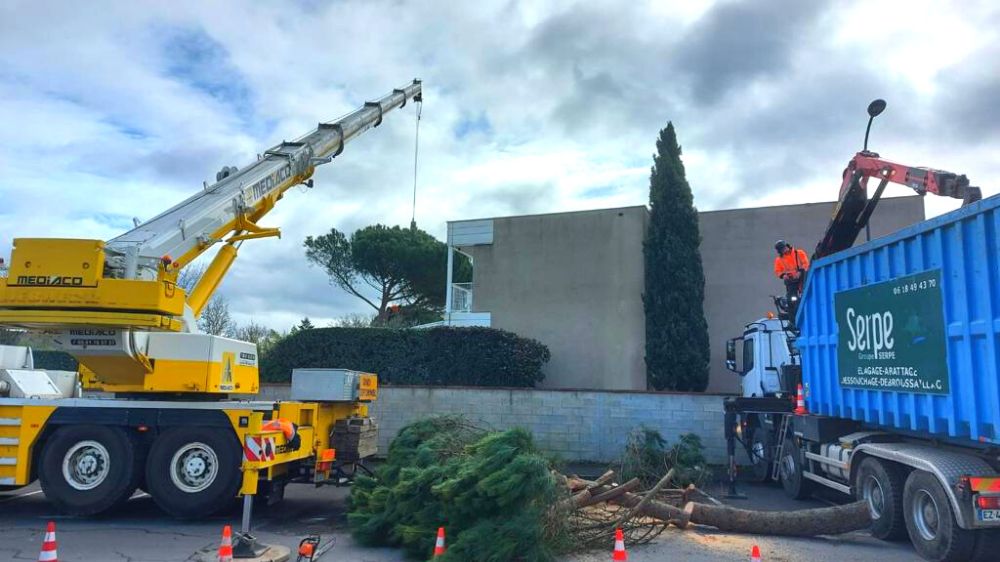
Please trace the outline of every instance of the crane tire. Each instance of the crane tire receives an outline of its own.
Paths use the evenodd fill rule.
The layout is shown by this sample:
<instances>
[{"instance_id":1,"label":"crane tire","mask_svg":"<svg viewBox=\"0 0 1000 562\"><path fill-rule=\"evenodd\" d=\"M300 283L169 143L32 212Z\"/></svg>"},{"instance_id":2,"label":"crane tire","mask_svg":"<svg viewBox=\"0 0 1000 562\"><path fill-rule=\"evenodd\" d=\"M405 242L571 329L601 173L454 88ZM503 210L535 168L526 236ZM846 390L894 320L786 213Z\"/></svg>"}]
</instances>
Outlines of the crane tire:
<instances>
[{"instance_id":1,"label":"crane tire","mask_svg":"<svg viewBox=\"0 0 1000 562\"><path fill-rule=\"evenodd\" d=\"M938 562L965 562L971 558L976 542L975 531L960 528L954 516L948 496L935 475L922 470L913 470L906 481L904 489L904 515L911 542L918 554L927 560Z\"/></svg>"},{"instance_id":2,"label":"crane tire","mask_svg":"<svg viewBox=\"0 0 1000 562\"><path fill-rule=\"evenodd\" d=\"M895 464L872 457L862 459L855 476L856 500L867 502L872 515L871 535L876 538L889 541L906 540L907 530L903 514L903 491L906 477Z\"/></svg>"},{"instance_id":3,"label":"crane tire","mask_svg":"<svg viewBox=\"0 0 1000 562\"><path fill-rule=\"evenodd\" d=\"M46 441L41 454L39 472L39 479L46 498L62 512L78 516L90 516L113 510L126 502L136 490L141 472L141 457L138 453L135 441L124 429L112 426L94 425L60 426Z\"/></svg>"},{"instance_id":4,"label":"crane tire","mask_svg":"<svg viewBox=\"0 0 1000 562\"><path fill-rule=\"evenodd\" d=\"M183 518L205 517L231 506L241 484L242 450L232 432L217 428L202 428L195 431L188 427L175 427L165 431L153 442L146 465L146 489L159 507L174 517Z\"/></svg>"}]
</instances>

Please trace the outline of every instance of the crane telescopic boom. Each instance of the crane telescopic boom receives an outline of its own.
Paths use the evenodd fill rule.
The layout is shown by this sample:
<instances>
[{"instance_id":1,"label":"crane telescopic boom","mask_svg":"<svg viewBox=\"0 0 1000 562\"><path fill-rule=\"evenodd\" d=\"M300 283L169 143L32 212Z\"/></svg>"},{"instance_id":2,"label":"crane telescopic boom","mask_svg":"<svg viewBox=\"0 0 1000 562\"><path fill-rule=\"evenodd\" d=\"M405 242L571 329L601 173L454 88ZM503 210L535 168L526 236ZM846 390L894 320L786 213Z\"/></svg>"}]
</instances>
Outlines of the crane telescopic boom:
<instances>
[{"instance_id":1,"label":"crane telescopic boom","mask_svg":"<svg viewBox=\"0 0 1000 562\"><path fill-rule=\"evenodd\" d=\"M416 81L362 107L333 122L319 124L316 129L291 142L284 142L264 152L257 161L241 169L227 167L217 174L217 181L184 201L107 243L108 265L116 277L128 279L154 278L163 256L174 256L173 261L182 267L227 235L277 233L256 228L255 221L273 205L274 200L290 187L307 181L317 166L329 162L343 151L346 144L369 129L380 125L385 114L406 105L408 100L421 101L421 83Z\"/></svg>"},{"instance_id":2,"label":"crane telescopic boom","mask_svg":"<svg viewBox=\"0 0 1000 562\"><path fill-rule=\"evenodd\" d=\"M282 142L261 154L256 161L241 169L226 166L217 174L215 184L206 183L200 192L110 241L36 238L15 239L8 277L0 280L0 325L49 330L79 326L192 332L195 320L236 258L237 246L244 240L280 235L279 229L260 227L257 222L273 208L287 190L298 184L312 185L311 177L316 168L342 153L347 143L371 128L379 126L386 114L410 101L422 101L422 82L416 80L334 121L321 123L312 131L295 140ZM188 296L176 284L179 271L219 242L223 245Z\"/></svg>"}]
</instances>

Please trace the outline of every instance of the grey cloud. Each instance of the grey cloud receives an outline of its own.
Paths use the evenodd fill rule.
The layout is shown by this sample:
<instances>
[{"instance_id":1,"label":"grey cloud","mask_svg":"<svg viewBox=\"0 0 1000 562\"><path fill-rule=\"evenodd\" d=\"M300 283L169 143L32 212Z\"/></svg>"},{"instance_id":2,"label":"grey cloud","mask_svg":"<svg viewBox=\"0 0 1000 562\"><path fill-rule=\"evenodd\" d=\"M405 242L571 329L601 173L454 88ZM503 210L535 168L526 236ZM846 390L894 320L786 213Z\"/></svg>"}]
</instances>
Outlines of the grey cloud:
<instances>
[{"instance_id":1,"label":"grey cloud","mask_svg":"<svg viewBox=\"0 0 1000 562\"><path fill-rule=\"evenodd\" d=\"M697 103L711 104L730 92L757 78L778 76L788 71L793 53L809 47L812 25L828 3L816 1L785 0L769 2L721 2L712 7L702 18L687 30L674 55L677 70L688 76L692 83L693 98Z\"/></svg>"},{"instance_id":2,"label":"grey cloud","mask_svg":"<svg viewBox=\"0 0 1000 562\"><path fill-rule=\"evenodd\" d=\"M1000 138L1000 63L1000 47L991 44L974 55L972 64L956 64L934 78L940 92L933 106L933 110L940 118L941 127L933 133L946 136L954 142L967 142L972 143ZM1000 24L1000 14L992 20L993 28Z\"/></svg>"},{"instance_id":3,"label":"grey cloud","mask_svg":"<svg viewBox=\"0 0 1000 562\"><path fill-rule=\"evenodd\" d=\"M492 209L491 216L520 215L542 212L549 209L554 197L554 186L548 183L538 184L516 184L492 189L483 193L476 194L473 199L478 207Z\"/></svg>"},{"instance_id":4,"label":"grey cloud","mask_svg":"<svg viewBox=\"0 0 1000 562\"><path fill-rule=\"evenodd\" d=\"M514 59L544 67L550 83L564 86L548 89L548 95L558 97L551 115L570 134L640 127L654 120L659 128L686 109L713 106L729 93L744 90L754 79L781 78L789 73L793 54L809 48L816 23L824 12L825 2L720 2L685 30L650 17L634 4L626 6L577 5L544 21Z\"/></svg>"},{"instance_id":5,"label":"grey cloud","mask_svg":"<svg viewBox=\"0 0 1000 562\"><path fill-rule=\"evenodd\" d=\"M545 88L544 95L554 99L551 117L569 134L592 133L633 126L648 120L649 112L670 104L669 89L676 86L669 78L669 49L676 41L679 30L669 28L667 23L650 21L637 4L599 5L581 3L549 18L534 29L530 38L521 50L511 56L511 60L529 67L540 66L550 87Z\"/></svg>"}]
</instances>

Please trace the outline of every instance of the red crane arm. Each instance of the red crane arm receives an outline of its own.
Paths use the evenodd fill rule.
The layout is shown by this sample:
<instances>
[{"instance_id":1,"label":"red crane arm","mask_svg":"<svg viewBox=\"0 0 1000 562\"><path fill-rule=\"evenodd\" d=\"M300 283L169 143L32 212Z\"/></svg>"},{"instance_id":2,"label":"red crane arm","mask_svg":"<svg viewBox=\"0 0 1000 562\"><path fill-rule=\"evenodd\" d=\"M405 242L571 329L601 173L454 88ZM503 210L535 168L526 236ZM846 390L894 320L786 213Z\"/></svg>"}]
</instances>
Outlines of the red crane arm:
<instances>
[{"instance_id":1,"label":"red crane arm","mask_svg":"<svg viewBox=\"0 0 1000 562\"><path fill-rule=\"evenodd\" d=\"M838 202L833 216L823 237L817 246L812 258L814 260L851 247L862 229L866 226L888 183L892 182L910 187L922 195L929 193L937 195L962 199L965 206L982 198L980 188L970 186L967 176L928 168L907 166L882 159L875 152L861 151L854 156L845 169ZM867 187L868 179L877 177L880 183L872 197L868 198Z\"/></svg>"},{"instance_id":2,"label":"red crane arm","mask_svg":"<svg viewBox=\"0 0 1000 562\"><path fill-rule=\"evenodd\" d=\"M841 196L849 186L852 170L862 174L865 181L869 177L888 178L889 181L912 188L922 195L926 193L949 197L965 199L971 190L975 190L974 200L981 198L978 188L970 188L968 178L964 175L960 175L950 172L921 167L913 167L895 163L881 158L875 153L858 152L848 165L844 174L844 182L841 188Z\"/></svg>"}]
</instances>

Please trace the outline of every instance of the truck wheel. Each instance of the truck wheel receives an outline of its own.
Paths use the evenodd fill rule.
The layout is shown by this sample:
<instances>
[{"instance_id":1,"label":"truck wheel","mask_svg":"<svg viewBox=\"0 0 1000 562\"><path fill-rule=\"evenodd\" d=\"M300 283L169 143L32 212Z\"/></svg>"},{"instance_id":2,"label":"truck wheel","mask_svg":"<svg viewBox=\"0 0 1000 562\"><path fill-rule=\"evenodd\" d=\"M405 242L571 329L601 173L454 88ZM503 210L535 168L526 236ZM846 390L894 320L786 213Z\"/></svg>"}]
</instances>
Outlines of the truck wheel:
<instances>
[{"instance_id":1,"label":"truck wheel","mask_svg":"<svg viewBox=\"0 0 1000 562\"><path fill-rule=\"evenodd\" d=\"M771 431L759 426L753 428L750 438L750 444L751 478L757 482L763 482L767 481L770 475L773 458L772 441Z\"/></svg>"},{"instance_id":2,"label":"truck wheel","mask_svg":"<svg viewBox=\"0 0 1000 562\"><path fill-rule=\"evenodd\" d=\"M866 501L872 516L871 535L879 539L886 540L900 540L906 538L907 530L903 514L903 500L904 476L895 464L883 462L871 456L862 460L856 473L855 486L856 499Z\"/></svg>"},{"instance_id":3,"label":"truck wheel","mask_svg":"<svg viewBox=\"0 0 1000 562\"><path fill-rule=\"evenodd\" d=\"M135 443L123 429L111 426L83 425L79 426L66 426L58 428L45 444L40 461L39 479L46 498L62 511L76 516L88 516L108 511L126 502L136 490L142 462L136 452Z\"/></svg>"},{"instance_id":4,"label":"truck wheel","mask_svg":"<svg viewBox=\"0 0 1000 562\"><path fill-rule=\"evenodd\" d=\"M784 442L781 460L779 464L779 477L786 495L793 499L804 499L810 495L813 487L811 482L803 476L804 465L802 452L795 445L794 441L791 437L787 437Z\"/></svg>"},{"instance_id":5,"label":"truck wheel","mask_svg":"<svg viewBox=\"0 0 1000 562\"><path fill-rule=\"evenodd\" d=\"M228 507L236 496L240 485L242 451L232 433L221 429L212 428L195 431L186 427L177 427L165 431L153 442L146 467L146 488L157 504L166 512L176 517L187 518L208 516Z\"/></svg>"},{"instance_id":6,"label":"truck wheel","mask_svg":"<svg viewBox=\"0 0 1000 562\"><path fill-rule=\"evenodd\" d=\"M973 551L976 537L974 531L963 529L959 527L946 494L935 476L925 471L914 470L907 479L904 488L904 515L909 537L917 553L926 559L938 562L955 562L969 560Z\"/></svg>"}]
</instances>

